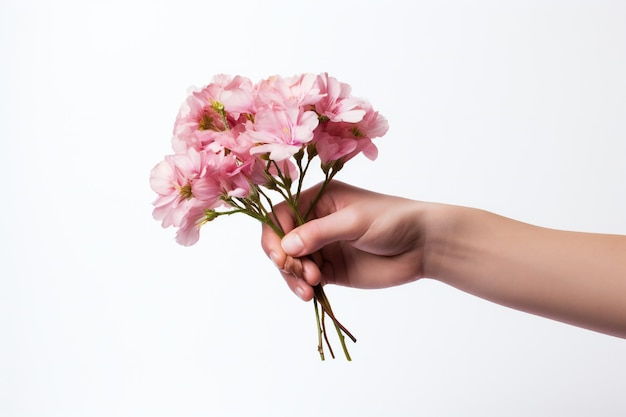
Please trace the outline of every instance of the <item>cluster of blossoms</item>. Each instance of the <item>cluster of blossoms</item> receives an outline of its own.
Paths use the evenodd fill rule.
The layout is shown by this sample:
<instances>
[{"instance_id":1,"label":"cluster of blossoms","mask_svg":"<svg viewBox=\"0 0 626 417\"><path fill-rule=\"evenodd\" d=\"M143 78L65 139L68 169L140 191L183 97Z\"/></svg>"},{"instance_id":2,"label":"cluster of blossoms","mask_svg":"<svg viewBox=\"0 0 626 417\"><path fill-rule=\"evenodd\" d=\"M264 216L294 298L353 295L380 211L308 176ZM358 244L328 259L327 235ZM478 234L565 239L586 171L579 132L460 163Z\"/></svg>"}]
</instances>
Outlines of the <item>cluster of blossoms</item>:
<instances>
[{"instance_id":1,"label":"cluster of blossoms","mask_svg":"<svg viewBox=\"0 0 626 417\"><path fill-rule=\"evenodd\" d=\"M154 203L153 217L162 222L162 227L178 227L176 241L185 246L198 242L200 226L222 215L244 213L269 225L279 234L284 234L272 213L273 205L267 191L278 192L294 211L298 221L305 222L311 207L303 215L298 203L304 177L312 160L318 157L326 185L348 160L360 153L371 159L376 159L377 149L371 139L384 135L388 128L387 122L367 101L352 96L350 86L326 74L311 74L307 73L288 78L273 76L256 83L243 76L216 75L209 85L191 93L183 104L175 121L172 143L174 153L167 156L153 168L150 178L151 187L158 195Z\"/></svg>"}]
</instances>

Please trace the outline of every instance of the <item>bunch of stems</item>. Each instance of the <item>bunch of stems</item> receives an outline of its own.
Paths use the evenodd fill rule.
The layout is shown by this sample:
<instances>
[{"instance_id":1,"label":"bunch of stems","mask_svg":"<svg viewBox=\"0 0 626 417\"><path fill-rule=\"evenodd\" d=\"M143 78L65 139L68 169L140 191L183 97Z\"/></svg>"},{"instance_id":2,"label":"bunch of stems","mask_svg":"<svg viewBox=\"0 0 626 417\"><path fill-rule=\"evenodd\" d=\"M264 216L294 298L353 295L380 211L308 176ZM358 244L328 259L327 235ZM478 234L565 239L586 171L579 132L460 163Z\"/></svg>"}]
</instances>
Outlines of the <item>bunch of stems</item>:
<instances>
[{"instance_id":1,"label":"bunch of stems","mask_svg":"<svg viewBox=\"0 0 626 417\"><path fill-rule=\"evenodd\" d=\"M314 145L304 145L294 156L298 170L298 179L294 182L288 172L284 172L276 162L268 159L265 171L267 182L262 187L253 183L251 194L246 197L229 197L224 199L234 210L219 212L211 211L207 213L207 220L211 220L220 215L228 215L241 212L266 224L281 238L285 236L285 231L274 211L274 204L266 190L270 190L278 193L290 208L298 225L304 224L312 213L317 203L333 178L343 166L342 160L320 165L324 174L324 179L315 196L307 207L300 207L300 196L303 189L304 179L313 159L318 155ZM326 317L330 318L340 341L342 349L347 360L352 361L345 340L345 335L356 343L356 338L339 322L333 312L329 301L321 284L314 286L314 296L313 303L315 311L318 339L318 350L321 360L325 360L324 343L328 348L331 357L335 358L328 336L326 324ZM317 256L309 256L314 261L319 260ZM274 175L270 174L274 170Z\"/></svg>"}]
</instances>

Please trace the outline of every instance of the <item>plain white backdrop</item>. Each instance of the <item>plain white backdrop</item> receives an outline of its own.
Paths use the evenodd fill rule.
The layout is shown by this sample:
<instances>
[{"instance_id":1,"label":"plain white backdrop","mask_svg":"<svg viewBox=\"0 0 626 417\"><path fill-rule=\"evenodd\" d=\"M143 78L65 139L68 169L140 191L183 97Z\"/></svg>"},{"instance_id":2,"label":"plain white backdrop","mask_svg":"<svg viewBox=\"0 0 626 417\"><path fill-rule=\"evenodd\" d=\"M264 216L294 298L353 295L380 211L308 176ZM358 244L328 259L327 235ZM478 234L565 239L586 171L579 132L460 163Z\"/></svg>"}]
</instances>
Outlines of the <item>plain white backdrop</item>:
<instances>
[{"instance_id":1,"label":"plain white backdrop","mask_svg":"<svg viewBox=\"0 0 626 417\"><path fill-rule=\"evenodd\" d=\"M389 134L379 141L379 160L354 159L338 178L372 190L418 199L474 206L546 227L626 234L626 3L621 1L317 1L24 1L10 0L0 3L0 170L4 179L0 221L0 416L556 416L625 416L626 341L500 307L428 279L388 290L370 291L327 288L336 313L359 340L350 347L354 360L318 360L313 306L300 301L291 293L259 246L260 226L245 217L221 219L206 227L197 246L183 249L151 216L153 194L148 185L149 170L169 152L173 121L189 87L205 85L215 73L241 74L256 80L270 75L325 71L352 85L354 94L368 99L390 120Z\"/></svg>"}]
</instances>

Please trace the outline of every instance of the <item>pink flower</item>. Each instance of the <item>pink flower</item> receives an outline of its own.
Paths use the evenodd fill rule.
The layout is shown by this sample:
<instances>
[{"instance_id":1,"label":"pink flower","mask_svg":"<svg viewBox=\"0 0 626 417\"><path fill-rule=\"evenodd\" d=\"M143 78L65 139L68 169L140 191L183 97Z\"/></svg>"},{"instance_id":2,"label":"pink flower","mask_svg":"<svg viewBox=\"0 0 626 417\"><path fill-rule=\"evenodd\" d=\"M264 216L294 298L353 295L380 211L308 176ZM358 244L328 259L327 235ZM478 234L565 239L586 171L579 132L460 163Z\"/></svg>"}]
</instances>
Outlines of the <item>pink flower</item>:
<instances>
[{"instance_id":1,"label":"pink flower","mask_svg":"<svg viewBox=\"0 0 626 417\"><path fill-rule=\"evenodd\" d=\"M181 224L182 219L197 202L193 200L192 183L203 174L204 169L201 155L192 148L183 154L169 155L152 169L150 177L150 186L158 195L154 203L153 217L157 220L162 220L162 227L177 226Z\"/></svg>"},{"instance_id":2,"label":"pink flower","mask_svg":"<svg viewBox=\"0 0 626 417\"><path fill-rule=\"evenodd\" d=\"M213 209L224 205L224 198L231 197L246 197L250 192L250 182L249 177L252 173L253 159L244 164L234 153L227 155L223 152L213 152L209 150L198 152L191 147L185 154L169 155L152 170L150 180L151 187L159 195L154 203L153 215L155 219L162 220L162 227L179 227L187 214L194 208Z\"/></svg>"},{"instance_id":3,"label":"pink flower","mask_svg":"<svg viewBox=\"0 0 626 417\"><path fill-rule=\"evenodd\" d=\"M324 73L317 76L318 83L320 90L325 96L315 105L315 109L319 115L324 116L333 122L346 122L355 123L361 121L366 111L361 107L365 101L351 96L351 88L348 84L340 82L326 73Z\"/></svg>"},{"instance_id":4,"label":"pink flower","mask_svg":"<svg viewBox=\"0 0 626 417\"><path fill-rule=\"evenodd\" d=\"M302 145L310 142L313 138L313 131L318 126L319 122L316 112L310 111L304 111L300 107L293 105L285 109L261 109L255 116L254 123L248 121L247 132L251 140L258 145L250 149L251 154L269 154L270 160L281 161L290 157L298 151Z\"/></svg>"},{"instance_id":5,"label":"pink flower","mask_svg":"<svg viewBox=\"0 0 626 417\"><path fill-rule=\"evenodd\" d=\"M177 153L184 153L187 149L192 148L198 151L202 150L204 146L212 142L216 133L227 130L222 117L212 106L209 98L205 93L205 89L201 91L192 93L181 107L174 125L172 144L173 149Z\"/></svg>"},{"instance_id":6,"label":"pink flower","mask_svg":"<svg viewBox=\"0 0 626 417\"><path fill-rule=\"evenodd\" d=\"M323 165L338 160L355 151L357 147L358 140L351 138L347 138L331 135L327 132L320 132L315 138L316 149Z\"/></svg>"},{"instance_id":7,"label":"pink flower","mask_svg":"<svg viewBox=\"0 0 626 417\"><path fill-rule=\"evenodd\" d=\"M253 83L247 78L240 76L236 76L233 78L227 75L221 74L215 76L212 81L205 89L207 95L212 102L217 102L222 104L226 112L232 115L233 119L239 119L241 113L253 113L255 108L254 102L255 94Z\"/></svg>"},{"instance_id":8,"label":"pink flower","mask_svg":"<svg viewBox=\"0 0 626 417\"><path fill-rule=\"evenodd\" d=\"M358 154L362 153L368 158L372 160L376 159L378 152L377 147L373 144L371 139L377 137L382 136L388 131L388 123L386 119L372 108L369 103L363 102L361 105L365 113L363 118L357 123L349 123L343 122L335 123L328 121L322 125L323 129L316 133L314 141L321 160L324 164L341 159L345 162L351 159Z\"/></svg>"},{"instance_id":9,"label":"pink flower","mask_svg":"<svg viewBox=\"0 0 626 417\"><path fill-rule=\"evenodd\" d=\"M199 176L192 184L192 192L194 196L204 208L214 209L224 204L223 199L229 197L246 197L250 192L250 185L249 176L253 161L249 160L247 164L243 163L233 154L206 152L206 166L203 175Z\"/></svg>"},{"instance_id":10,"label":"pink flower","mask_svg":"<svg viewBox=\"0 0 626 417\"><path fill-rule=\"evenodd\" d=\"M361 136L370 138L383 137L387 132L389 128L387 119L373 109L369 103L364 103L362 107L364 108L365 114L362 120L356 123L353 130Z\"/></svg>"},{"instance_id":11,"label":"pink flower","mask_svg":"<svg viewBox=\"0 0 626 417\"><path fill-rule=\"evenodd\" d=\"M225 131L238 123L245 123L245 117L241 117L243 113L252 113L254 109L254 87L249 79L238 76L234 78L224 75L214 76L213 82L200 90L192 91L181 107L175 122L172 143L175 152L180 153L191 147L199 151L214 140L216 133Z\"/></svg>"},{"instance_id":12,"label":"pink flower","mask_svg":"<svg viewBox=\"0 0 626 417\"><path fill-rule=\"evenodd\" d=\"M277 75L264 80L259 83L257 91L257 108L267 107L272 108L285 108L294 105L303 107L312 105L320 101L324 95L320 93L320 89L317 82L317 77L313 74L306 73L301 75L285 79Z\"/></svg>"},{"instance_id":13,"label":"pink flower","mask_svg":"<svg viewBox=\"0 0 626 417\"><path fill-rule=\"evenodd\" d=\"M199 239L199 234L201 226L206 223L207 219L206 209L199 207L194 207L185 215L176 234L176 242L184 246L190 246L196 243Z\"/></svg>"},{"instance_id":14,"label":"pink flower","mask_svg":"<svg viewBox=\"0 0 626 417\"><path fill-rule=\"evenodd\" d=\"M244 134L246 131L246 124L241 123L234 126L229 130L217 133L213 137L214 144L205 147L208 149L210 148L216 152L222 149L235 153L240 159L245 160L252 158L250 155L250 150L255 144L248 135Z\"/></svg>"}]
</instances>

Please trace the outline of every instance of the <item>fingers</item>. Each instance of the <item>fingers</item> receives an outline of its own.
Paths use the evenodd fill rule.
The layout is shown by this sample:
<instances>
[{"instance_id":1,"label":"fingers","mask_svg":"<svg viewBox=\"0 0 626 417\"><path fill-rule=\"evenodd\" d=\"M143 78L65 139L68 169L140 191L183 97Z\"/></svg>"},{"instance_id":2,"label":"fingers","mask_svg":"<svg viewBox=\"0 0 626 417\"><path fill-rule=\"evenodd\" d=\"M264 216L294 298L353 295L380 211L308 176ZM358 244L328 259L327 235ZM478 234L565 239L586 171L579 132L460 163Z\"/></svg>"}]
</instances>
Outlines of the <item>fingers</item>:
<instances>
[{"instance_id":1,"label":"fingers","mask_svg":"<svg viewBox=\"0 0 626 417\"><path fill-rule=\"evenodd\" d=\"M318 268L314 263L307 259L303 261L299 259L288 256L282 257L273 252L269 256L275 264L290 289L304 301L310 301L314 296L313 286L318 284L321 276Z\"/></svg>"},{"instance_id":2,"label":"fingers","mask_svg":"<svg viewBox=\"0 0 626 417\"><path fill-rule=\"evenodd\" d=\"M318 284L321 279L321 275L316 264L307 258L303 260L286 255L281 246L281 238L268 226L263 224L262 237L262 246L265 252L279 270L290 289L304 301L310 301L314 295L313 286Z\"/></svg>"},{"instance_id":3,"label":"fingers","mask_svg":"<svg viewBox=\"0 0 626 417\"><path fill-rule=\"evenodd\" d=\"M287 255L295 257L300 257L311 254L332 243L339 241L352 241L358 239L365 231L363 224L358 220L357 213L349 209L344 209L320 218L312 220L296 228L287 234L281 241L281 247Z\"/></svg>"},{"instance_id":4,"label":"fingers","mask_svg":"<svg viewBox=\"0 0 626 417\"><path fill-rule=\"evenodd\" d=\"M314 296L313 286L317 284L310 284L307 279L316 280L318 284L321 276L319 270L313 262L306 260L300 263L300 260L295 259L302 267L302 276L298 277L292 272L283 268L278 268L288 286L298 297L305 301L310 301Z\"/></svg>"},{"instance_id":5,"label":"fingers","mask_svg":"<svg viewBox=\"0 0 626 417\"><path fill-rule=\"evenodd\" d=\"M269 256L280 271L288 286L302 299L308 301L314 297L313 287L322 281L320 266L324 263L320 260L307 257L327 244L339 240L353 240L363 233L355 228L355 213L345 209L334 213L335 208L331 197L327 209L320 210L322 217L311 221L295 229L294 233L290 233L295 228L293 213L285 204L280 204L275 207L276 218L287 235L286 239L281 242L280 238L268 225L263 225L262 239L261 243L265 253ZM310 199L317 195L317 190L313 187L302 194L301 202L305 207L310 203ZM337 183L331 187L342 187L340 195L345 195L344 185Z\"/></svg>"},{"instance_id":6,"label":"fingers","mask_svg":"<svg viewBox=\"0 0 626 417\"><path fill-rule=\"evenodd\" d=\"M302 278L299 278L288 272L285 272L281 269L280 272L288 286L298 297L305 301L308 301L312 299L314 294L312 287L305 282Z\"/></svg>"}]
</instances>

